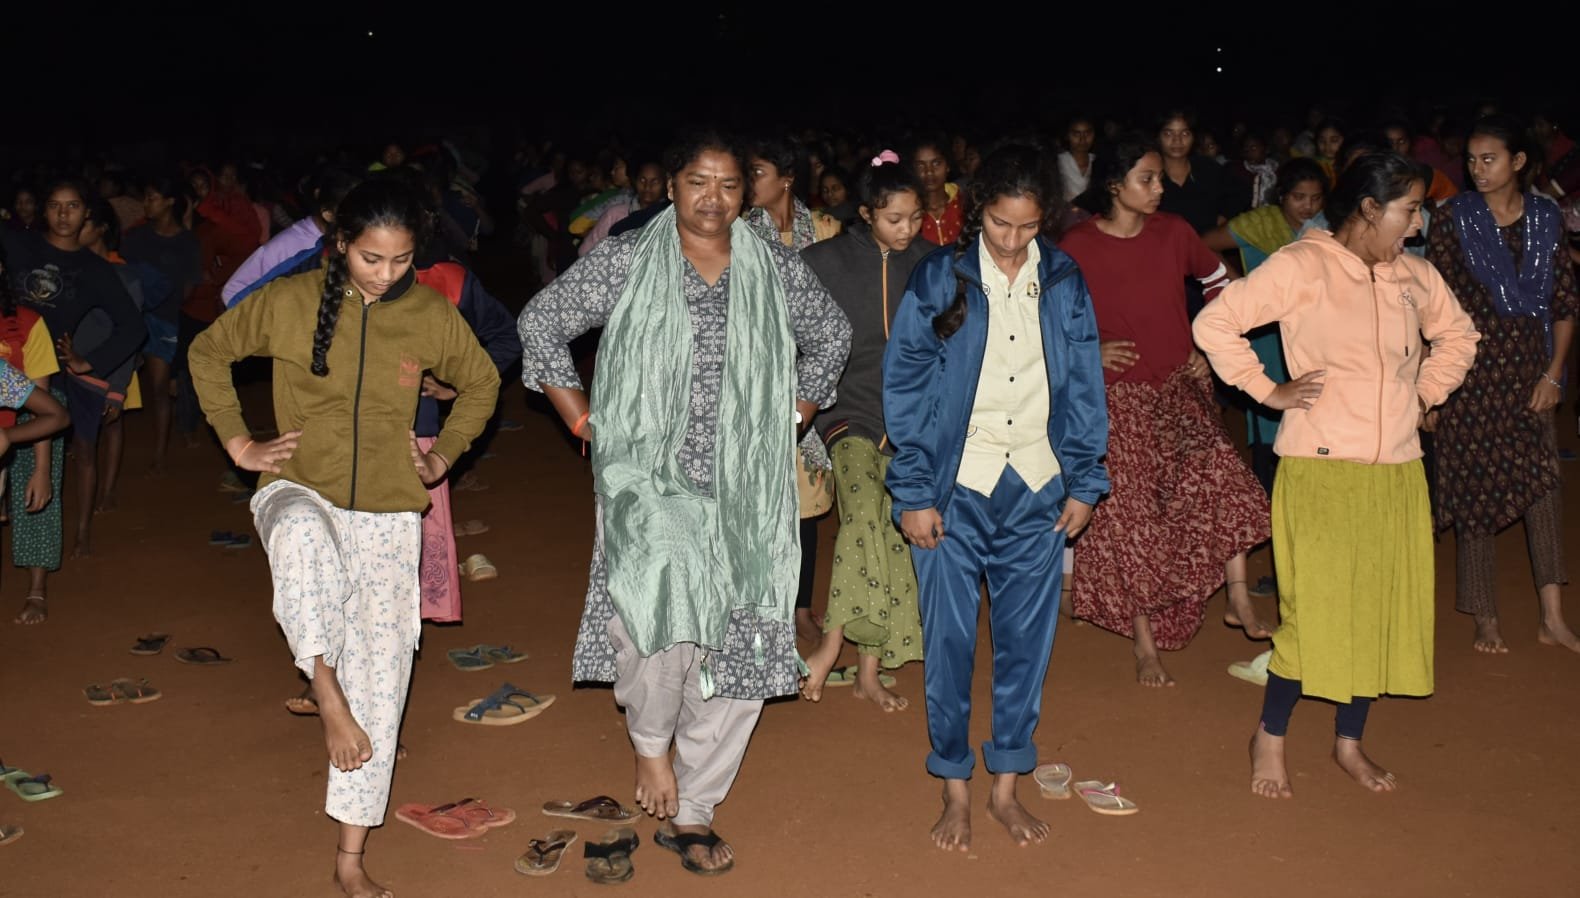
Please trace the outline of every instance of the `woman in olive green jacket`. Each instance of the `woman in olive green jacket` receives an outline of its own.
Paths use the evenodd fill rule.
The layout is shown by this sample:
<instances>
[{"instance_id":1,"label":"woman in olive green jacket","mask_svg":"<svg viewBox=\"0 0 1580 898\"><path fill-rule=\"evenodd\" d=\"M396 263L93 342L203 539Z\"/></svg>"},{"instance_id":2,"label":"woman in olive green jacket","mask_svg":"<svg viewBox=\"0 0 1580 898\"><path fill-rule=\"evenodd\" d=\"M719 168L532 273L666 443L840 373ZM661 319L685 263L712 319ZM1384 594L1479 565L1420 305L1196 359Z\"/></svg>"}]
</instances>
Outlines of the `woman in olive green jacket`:
<instances>
[{"instance_id":1,"label":"woman in olive green jacket","mask_svg":"<svg viewBox=\"0 0 1580 898\"><path fill-rule=\"evenodd\" d=\"M368 829L383 822L419 623L420 514L429 502L425 484L437 482L481 431L497 400L498 373L463 318L445 297L415 282L412 261L426 222L419 197L394 180L373 180L351 191L337 211L324 269L270 283L257 296L225 313L193 343L189 356L193 382L209 421L237 466L263 474L251 507L270 560L275 593L272 607L300 668L310 677L323 722L330 761L326 813L339 822L335 879L352 898L376 898L390 894L368 878L361 860ZM231 363L254 354L273 358L273 396L280 437L265 442L250 438L231 380ZM419 452L412 427L424 373L429 372L459 392L451 413L430 452Z\"/></svg>"}]
</instances>

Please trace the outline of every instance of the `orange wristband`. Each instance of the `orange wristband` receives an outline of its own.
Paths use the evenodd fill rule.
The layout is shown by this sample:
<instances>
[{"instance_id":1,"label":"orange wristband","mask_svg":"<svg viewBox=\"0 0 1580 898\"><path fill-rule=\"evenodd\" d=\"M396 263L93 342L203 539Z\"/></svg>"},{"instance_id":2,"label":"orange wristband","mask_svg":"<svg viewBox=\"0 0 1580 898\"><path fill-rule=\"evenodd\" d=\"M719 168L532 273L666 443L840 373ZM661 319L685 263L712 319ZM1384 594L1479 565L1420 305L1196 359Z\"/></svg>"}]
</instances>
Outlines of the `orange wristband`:
<instances>
[{"instance_id":1,"label":"orange wristband","mask_svg":"<svg viewBox=\"0 0 1580 898\"><path fill-rule=\"evenodd\" d=\"M579 437L583 437L582 429L590 417L590 411L582 413L575 423L571 428L572 434Z\"/></svg>"}]
</instances>

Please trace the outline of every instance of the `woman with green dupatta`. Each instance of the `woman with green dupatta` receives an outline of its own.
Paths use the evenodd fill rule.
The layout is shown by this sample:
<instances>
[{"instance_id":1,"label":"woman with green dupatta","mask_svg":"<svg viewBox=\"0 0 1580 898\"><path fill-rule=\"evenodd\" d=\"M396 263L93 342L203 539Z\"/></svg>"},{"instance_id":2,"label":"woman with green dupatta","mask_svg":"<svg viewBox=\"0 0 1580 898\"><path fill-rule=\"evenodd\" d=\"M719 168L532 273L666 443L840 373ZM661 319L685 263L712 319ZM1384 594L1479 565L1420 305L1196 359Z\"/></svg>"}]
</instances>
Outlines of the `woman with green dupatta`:
<instances>
[{"instance_id":1,"label":"woman with green dupatta","mask_svg":"<svg viewBox=\"0 0 1580 898\"><path fill-rule=\"evenodd\" d=\"M734 852L712 829L714 810L730 790L765 699L796 692L800 672L792 621L799 574L798 507L794 469L796 440L819 408L831 405L850 342L850 323L805 263L792 250L759 238L739 216L751 202L747 160L734 143L713 133L689 139L666 159L672 205L642 229L605 240L535 297L520 316L525 384L546 394L573 433L591 442L598 520L587 596L573 661L574 680L612 682L636 753L636 800L647 813L664 820L655 841L680 855L683 868L707 876L732 869ZM569 342L595 328L604 327L590 403L573 363Z\"/></svg>"}]
</instances>

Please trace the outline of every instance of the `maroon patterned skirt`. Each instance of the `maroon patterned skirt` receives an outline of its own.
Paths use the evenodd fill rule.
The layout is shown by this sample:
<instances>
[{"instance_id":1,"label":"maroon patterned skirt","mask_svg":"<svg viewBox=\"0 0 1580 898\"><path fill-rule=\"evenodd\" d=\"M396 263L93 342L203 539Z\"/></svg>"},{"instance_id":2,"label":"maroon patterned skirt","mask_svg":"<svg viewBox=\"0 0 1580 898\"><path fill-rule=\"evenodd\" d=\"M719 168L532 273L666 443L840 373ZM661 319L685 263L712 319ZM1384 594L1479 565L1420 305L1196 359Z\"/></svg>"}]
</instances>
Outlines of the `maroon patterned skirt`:
<instances>
[{"instance_id":1,"label":"maroon patterned skirt","mask_svg":"<svg viewBox=\"0 0 1580 898\"><path fill-rule=\"evenodd\" d=\"M1126 382L1106 387L1110 432L1107 461L1113 492L1098 504L1088 530L1076 541L1073 598L1075 616L1117 633L1133 637L1133 618L1147 614L1158 649L1177 650L1189 643L1203 623L1206 601L1225 583L1224 563L1269 538L1270 516L1268 498L1227 435L1207 379L1194 377L1182 366L1161 386Z\"/></svg>"}]
</instances>

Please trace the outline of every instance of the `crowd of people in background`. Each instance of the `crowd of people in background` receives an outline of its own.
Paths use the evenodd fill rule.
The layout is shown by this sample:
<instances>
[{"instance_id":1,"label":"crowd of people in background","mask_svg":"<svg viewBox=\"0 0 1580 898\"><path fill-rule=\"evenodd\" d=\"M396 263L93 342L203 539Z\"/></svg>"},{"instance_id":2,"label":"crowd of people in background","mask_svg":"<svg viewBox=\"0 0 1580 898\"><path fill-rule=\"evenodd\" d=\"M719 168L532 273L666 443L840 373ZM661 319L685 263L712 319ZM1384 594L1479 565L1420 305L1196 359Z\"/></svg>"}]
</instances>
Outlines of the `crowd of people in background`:
<instances>
[{"instance_id":1,"label":"crowd of people in background","mask_svg":"<svg viewBox=\"0 0 1580 898\"><path fill-rule=\"evenodd\" d=\"M667 822L659 837L695 873L730 870L735 850L711 828L767 699L846 685L886 713L909 707L889 672L921 662L931 750L925 768L946 784L935 844L966 849L974 752L966 738L981 583L991 598L994 678L990 813L1023 845L1049 832L1016 798L1019 778L1041 773L1032 741L1059 612L1128 638L1140 685L1174 686L1165 655L1188 648L1221 590L1223 621L1273 645L1239 674L1266 686L1252 748L1252 791L1274 799L1292 795L1282 751L1290 715L1302 695L1337 703L1335 760L1368 790L1391 791L1396 777L1359 748L1374 698L1432 693L1433 532L1454 531L1456 608L1474 619L1474 651L1509 652L1494 585L1493 535L1524 521L1541 615L1537 641L1580 651L1562 610L1561 459L1556 428L1579 306L1580 150L1551 112L1484 105L1459 115L1338 117L1315 107L1301 123L1200 120L1183 108L1142 120L1074 114L1050 131L868 133L814 128L741 138L717 132L520 141L507 162L460 142L398 143L296 165L224 160L127 167L110 156L14 169L0 228L0 360L33 384L3 415L13 565L28 572L16 624L47 623L50 573L93 552L95 513L115 508L128 412L148 415L152 477L166 472L172 436L213 447L228 470L218 487L249 497L275 578L275 611L326 725L339 884L355 897L383 895L361 865L368 828L383 822L418 618L458 621L461 599L447 482L496 411L497 383L514 369L591 451L598 519L573 679L613 682L635 748L637 803ZM232 379L273 378L278 432L248 432ZM505 302L485 290L478 260L517 269ZM1092 783L1087 802L1124 814L1136 805ZM1271 551L1276 572L1253 581L1248 557ZM517 693L478 713L527 713ZM820 527L836 528L831 557L818 555ZM578 339L601 329L595 358ZM860 661L838 669L847 642Z\"/></svg>"}]
</instances>

